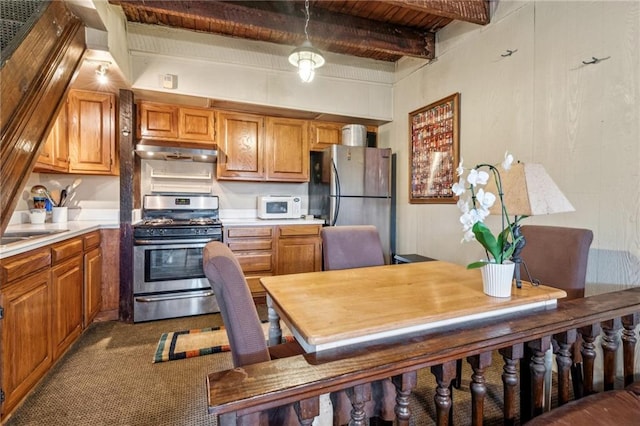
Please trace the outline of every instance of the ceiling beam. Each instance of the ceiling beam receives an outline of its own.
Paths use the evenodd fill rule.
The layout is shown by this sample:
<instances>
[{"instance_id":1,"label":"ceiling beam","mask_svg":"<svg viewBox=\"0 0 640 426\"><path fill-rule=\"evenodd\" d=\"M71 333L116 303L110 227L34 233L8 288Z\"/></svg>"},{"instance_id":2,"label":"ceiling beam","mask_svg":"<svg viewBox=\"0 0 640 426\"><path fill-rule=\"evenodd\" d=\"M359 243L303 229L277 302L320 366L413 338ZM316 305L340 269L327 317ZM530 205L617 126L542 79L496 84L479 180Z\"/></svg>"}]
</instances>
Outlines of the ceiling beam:
<instances>
[{"instance_id":1,"label":"ceiling beam","mask_svg":"<svg viewBox=\"0 0 640 426\"><path fill-rule=\"evenodd\" d=\"M294 7L295 3L275 11L265 2L182 1L178 2L157 0L144 2L132 0L109 0L110 3L122 6L126 13L128 8L139 17L136 22L157 24L158 17L145 16L151 14L166 14L169 18L162 23L181 27L175 20L177 16L183 20L207 21L209 32L233 36L242 33L245 38L297 46L304 40L305 15ZM327 51L390 61L395 61L404 56L432 59L435 57L435 35L429 32L331 12L317 8L312 10L308 29L309 37L315 47ZM196 29L208 31L200 24ZM131 14L127 14L131 22Z\"/></svg>"}]
</instances>

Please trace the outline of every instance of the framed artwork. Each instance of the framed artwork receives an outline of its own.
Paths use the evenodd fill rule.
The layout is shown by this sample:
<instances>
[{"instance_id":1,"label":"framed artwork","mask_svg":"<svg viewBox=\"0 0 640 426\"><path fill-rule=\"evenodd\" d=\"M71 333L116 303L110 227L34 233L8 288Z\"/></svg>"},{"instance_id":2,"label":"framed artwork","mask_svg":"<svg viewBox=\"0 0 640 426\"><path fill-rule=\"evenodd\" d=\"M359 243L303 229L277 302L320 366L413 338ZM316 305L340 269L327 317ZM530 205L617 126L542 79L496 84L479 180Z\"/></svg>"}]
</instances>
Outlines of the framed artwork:
<instances>
[{"instance_id":1,"label":"framed artwork","mask_svg":"<svg viewBox=\"0 0 640 426\"><path fill-rule=\"evenodd\" d=\"M459 163L459 92L417 110L409 113L410 148L409 168L410 172L409 203L456 203L458 199L452 191L451 187L457 181L456 170Z\"/></svg>"}]
</instances>

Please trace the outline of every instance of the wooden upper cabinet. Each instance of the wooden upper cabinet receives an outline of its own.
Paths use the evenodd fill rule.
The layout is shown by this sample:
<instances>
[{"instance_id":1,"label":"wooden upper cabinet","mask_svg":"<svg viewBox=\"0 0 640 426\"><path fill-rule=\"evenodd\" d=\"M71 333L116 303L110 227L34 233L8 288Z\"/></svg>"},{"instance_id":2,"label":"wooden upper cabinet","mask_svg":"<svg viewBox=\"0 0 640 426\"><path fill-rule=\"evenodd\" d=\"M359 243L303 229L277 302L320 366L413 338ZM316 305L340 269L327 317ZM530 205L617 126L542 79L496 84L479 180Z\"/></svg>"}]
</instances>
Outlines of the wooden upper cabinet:
<instances>
[{"instance_id":1,"label":"wooden upper cabinet","mask_svg":"<svg viewBox=\"0 0 640 426\"><path fill-rule=\"evenodd\" d=\"M250 114L219 112L217 119L218 150L217 171L217 178L221 180L264 180L265 176L264 159L264 117Z\"/></svg>"},{"instance_id":2,"label":"wooden upper cabinet","mask_svg":"<svg viewBox=\"0 0 640 426\"><path fill-rule=\"evenodd\" d=\"M308 121L295 119L267 117L266 122L266 129L267 133L265 154L266 164L266 179L273 181L305 182L309 180L309 162Z\"/></svg>"},{"instance_id":3,"label":"wooden upper cabinet","mask_svg":"<svg viewBox=\"0 0 640 426\"><path fill-rule=\"evenodd\" d=\"M140 102L138 110L139 112L139 120L140 124L138 134L138 138L165 139L176 139L178 136L178 107L174 105L170 105L145 102Z\"/></svg>"},{"instance_id":4,"label":"wooden upper cabinet","mask_svg":"<svg viewBox=\"0 0 640 426\"><path fill-rule=\"evenodd\" d=\"M67 131L67 108L65 102L58 115L44 145L41 150L34 170L40 172L67 172L69 164L69 153Z\"/></svg>"},{"instance_id":5,"label":"wooden upper cabinet","mask_svg":"<svg viewBox=\"0 0 640 426\"><path fill-rule=\"evenodd\" d=\"M336 144L341 144L342 132L343 123L321 122L311 121L310 126L311 139L310 142L310 149L314 151L319 151Z\"/></svg>"},{"instance_id":6,"label":"wooden upper cabinet","mask_svg":"<svg viewBox=\"0 0 640 426\"><path fill-rule=\"evenodd\" d=\"M69 145L69 173L102 174L108 175L117 174L115 132L115 95L110 93L73 90L68 95Z\"/></svg>"},{"instance_id":7,"label":"wooden upper cabinet","mask_svg":"<svg viewBox=\"0 0 640 426\"><path fill-rule=\"evenodd\" d=\"M199 147L210 149L215 149L215 115L214 110L205 108L187 107L182 106L141 101L138 106L139 121L138 138L166 145Z\"/></svg>"}]
</instances>

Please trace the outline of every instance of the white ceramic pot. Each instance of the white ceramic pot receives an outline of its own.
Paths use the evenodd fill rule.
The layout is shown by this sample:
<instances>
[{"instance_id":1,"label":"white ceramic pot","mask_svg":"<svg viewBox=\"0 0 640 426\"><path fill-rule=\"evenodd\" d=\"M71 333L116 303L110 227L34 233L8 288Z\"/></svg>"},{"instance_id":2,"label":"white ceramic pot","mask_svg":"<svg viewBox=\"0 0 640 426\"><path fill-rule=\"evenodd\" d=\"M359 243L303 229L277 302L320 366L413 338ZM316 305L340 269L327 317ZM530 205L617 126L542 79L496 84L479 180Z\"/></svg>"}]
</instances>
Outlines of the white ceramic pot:
<instances>
[{"instance_id":1,"label":"white ceramic pot","mask_svg":"<svg viewBox=\"0 0 640 426\"><path fill-rule=\"evenodd\" d=\"M30 222L34 224L41 224L45 223L46 215L46 211L43 209L33 209L29 214Z\"/></svg>"},{"instance_id":2,"label":"white ceramic pot","mask_svg":"<svg viewBox=\"0 0 640 426\"><path fill-rule=\"evenodd\" d=\"M510 297L512 290L515 264L509 260L502 264L492 263L487 264L481 268L483 283L483 290L485 294L494 297Z\"/></svg>"}]
</instances>

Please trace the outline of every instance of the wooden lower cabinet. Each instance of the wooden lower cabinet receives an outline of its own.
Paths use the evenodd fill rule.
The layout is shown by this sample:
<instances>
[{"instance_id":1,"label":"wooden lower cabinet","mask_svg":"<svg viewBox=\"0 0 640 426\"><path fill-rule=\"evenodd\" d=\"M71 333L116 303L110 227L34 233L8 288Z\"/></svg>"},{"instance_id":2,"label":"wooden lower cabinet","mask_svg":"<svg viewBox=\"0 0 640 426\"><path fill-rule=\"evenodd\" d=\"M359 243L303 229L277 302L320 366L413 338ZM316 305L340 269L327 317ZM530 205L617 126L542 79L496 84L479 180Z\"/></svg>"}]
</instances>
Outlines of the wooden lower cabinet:
<instances>
[{"instance_id":1,"label":"wooden lower cabinet","mask_svg":"<svg viewBox=\"0 0 640 426\"><path fill-rule=\"evenodd\" d=\"M320 225L294 225L290 226L278 226L278 233L276 275L280 275L318 271L322 270L322 244L320 236Z\"/></svg>"},{"instance_id":2,"label":"wooden lower cabinet","mask_svg":"<svg viewBox=\"0 0 640 426\"><path fill-rule=\"evenodd\" d=\"M241 266L253 297L256 303L264 303L266 293L259 281L261 277L274 275L307 272L320 271L322 267L322 246L319 234L321 225L282 225L278 226L251 226L225 227L225 233L224 240L234 253Z\"/></svg>"},{"instance_id":3,"label":"wooden lower cabinet","mask_svg":"<svg viewBox=\"0 0 640 426\"><path fill-rule=\"evenodd\" d=\"M4 310L0 326L2 362L0 373L5 400L2 406L0 421L6 417L78 337L101 309L102 273L101 232L96 231L0 260L0 305Z\"/></svg>"},{"instance_id":4,"label":"wooden lower cabinet","mask_svg":"<svg viewBox=\"0 0 640 426\"><path fill-rule=\"evenodd\" d=\"M4 317L2 321L2 389L5 397L2 413L4 419L4 414L13 410L20 401L49 369L52 364L51 314L50 271L48 265L45 269L31 274L3 286L0 292L0 302L4 310Z\"/></svg>"},{"instance_id":5,"label":"wooden lower cabinet","mask_svg":"<svg viewBox=\"0 0 640 426\"><path fill-rule=\"evenodd\" d=\"M82 332L83 318L83 256L79 254L53 267L51 273L52 301L52 323L53 351L54 359L58 359Z\"/></svg>"},{"instance_id":6,"label":"wooden lower cabinet","mask_svg":"<svg viewBox=\"0 0 640 426\"><path fill-rule=\"evenodd\" d=\"M83 327L87 327L94 319L101 309L102 299L102 253L100 245L101 243L101 235L100 231L95 231L83 237L84 257L83 261L84 273L83 322Z\"/></svg>"}]
</instances>

